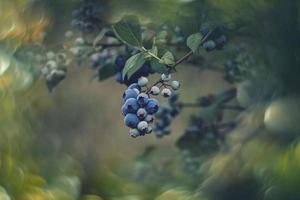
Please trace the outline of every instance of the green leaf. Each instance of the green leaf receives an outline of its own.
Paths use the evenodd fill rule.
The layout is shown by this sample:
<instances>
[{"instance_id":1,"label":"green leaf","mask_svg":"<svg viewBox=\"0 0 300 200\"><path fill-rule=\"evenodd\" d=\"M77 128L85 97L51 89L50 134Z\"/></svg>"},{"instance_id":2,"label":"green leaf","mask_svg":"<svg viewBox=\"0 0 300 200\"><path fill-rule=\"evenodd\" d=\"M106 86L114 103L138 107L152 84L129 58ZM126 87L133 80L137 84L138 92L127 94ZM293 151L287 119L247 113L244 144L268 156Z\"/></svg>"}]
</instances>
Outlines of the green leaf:
<instances>
[{"instance_id":1,"label":"green leaf","mask_svg":"<svg viewBox=\"0 0 300 200\"><path fill-rule=\"evenodd\" d=\"M151 66L152 70L153 70L158 73L164 73L168 71L168 67L164 64L160 63L157 59L154 59L150 61Z\"/></svg>"},{"instance_id":2,"label":"green leaf","mask_svg":"<svg viewBox=\"0 0 300 200\"><path fill-rule=\"evenodd\" d=\"M152 49L149 50L149 52L147 52L146 58L151 58L154 57L150 54L156 55L154 56L158 56L158 48L155 46L153 46Z\"/></svg>"},{"instance_id":3,"label":"green leaf","mask_svg":"<svg viewBox=\"0 0 300 200\"><path fill-rule=\"evenodd\" d=\"M171 65L175 63L175 59L173 55L170 51L168 51L162 56L161 60L162 64Z\"/></svg>"},{"instance_id":4,"label":"green leaf","mask_svg":"<svg viewBox=\"0 0 300 200\"><path fill-rule=\"evenodd\" d=\"M194 53L197 52L202 42L202 34L200 33L196 33L191 35L190 35L187 40L187 45Z\"/></svg>"},{"instance_id":5,"label":"green leaf","mask_svg":"<svg viewBox=\"0 0 300 200\"><path fill-rule=\"evenodd\" d=\"M123 70L123 79L124 79L126 75L128 79L137 71L142 67L146 60L146 54L142 52L143 53L139 53L129 58L126 62L125 66Z\"/></svg>"},{"instance_id":6,"label":"green leaf","mask_svg":"<svg viewBox=\"0 0 300 200\"><path fill-rule=\"evenodd\" d=\"M158 33L154 40L154 43L158 45L161 45L166 43L167 42L168 32L166 31L162 31Z\"/></svg>"},{"instance_id":7,"label":"green leaf","mask_svg":"<svg viewBox=\"0 0 300 200\"><path fill-rule=\"evenodd\" d=\"M142 46L142 38L141 29L138 18L134 16L129 16L125 17L120 21L113 25L113 27L112 27L118 38L124 42L125 43L133 46L140 47Z\"/></svg>"},{"instance_id":8,"label":"green leaf","mask_svg":"<svg viewBox=\"0 0 300 200\"><path fill-rule=\"evenodd\" d=\"M116 73L116 71L114 65L110 63L109 63L107 64L106 64L100 67L99 72L98 70L98 75L99 81L102 81L111 77L112 75L113 77Z\"/></svg>"}]
</instances>

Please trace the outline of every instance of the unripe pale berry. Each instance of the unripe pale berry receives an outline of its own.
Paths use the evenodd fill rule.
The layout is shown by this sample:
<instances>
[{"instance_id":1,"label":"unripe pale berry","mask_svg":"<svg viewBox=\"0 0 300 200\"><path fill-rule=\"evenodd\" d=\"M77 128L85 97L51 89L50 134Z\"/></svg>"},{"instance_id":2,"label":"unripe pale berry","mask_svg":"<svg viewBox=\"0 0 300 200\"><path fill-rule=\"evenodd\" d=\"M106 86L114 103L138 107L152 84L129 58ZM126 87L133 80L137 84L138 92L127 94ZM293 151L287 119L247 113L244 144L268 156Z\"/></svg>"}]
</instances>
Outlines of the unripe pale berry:
<instances>
[{"instance_id":1,"label":"unripe pale berry","mask_svg":"<svg viewBox=\"0 0 300 200\"><path fill-rule=\"evenodd\" d=\"M147 78L142 76L142 78L141 76L138 80L138 85L141 87L143 87L147 85L148 83L148 79Z\"/></svg>"},{"instance_id":2,"label":"unripe pale berry","mask_svg":"<svg viewBox=\"0 0 300 200\"><path fill-rule=\"evenodd\" d=\"M74 35L72 31L68 31L65 33L65 37L70 38L74 36L72 35Z\"/></svg>"},{"instance_id":3,"label":"unripe pale berry","mask_svg":"<svg viewBox=\"0 0 300 200\"><path fill-rule=\"evenodd\" d=\"M157 95L161 92L160 91L159 87L155 86L154 85L151 89L150 93L153 95Z\"/></svg>"},{"instance_id":4,"label":"unripe pale berry","mask_svg":"<svg viewBox=\"0 0 300 200\"><path fill-rule=\"evenodd\" d=\"M57 67L57 63L54 61L49 61L46 63L46 67L50 69L51 70L58 68Z\"/></svg>"},{"instance_id":5,"label":"unripe pale berry","mask_svg":"<svg viewBox=\"0 0 300 200\"><path fill-rule=\"evenodd\" d=\"M170 89L166 88L164 88L161 93L164 97L170 97L172 93Z\"/></svg>"},{"instance_id":6,"label":"unripe pale berry","mask_svg":"<svg viewBox=\"0 0 300 200\"><path fill-rule=\"evenodd\" d=\"M130 129L130 132L129 133L131 137L135 138L139 136L140 134L138 129Z\"/></svg>"},{"instance_id":7,"label":"unripe pale berry","mask_svg":"<svg viewBox=\"0 0 300 200\"><path fill-rule=\"evenodd\" d=\"M180 88L180 84L179 81L172 81L171 86L173 90L178 90Z\"/></svg>"},{"instance_id":8,"label":"unripe pale berry","mask_svg":"<svg viewBox=\"0 0 300 200\"><path fill-rule=\"evenodd\" d=\"M146 121L142 121L140 122L139 122L137 126L138 130L145 133L146 132L148 127L148 123Z\"/></svg>"},{"instance_id":9,"label":"unripe pale berry","mask_svg":"<svg viewBox=\"0 0 300 200\"><path fill-rule=\"evenodd\" d=\"M147 115L147 111L143 108L140 108L139 110L138 108L137 115L140 119L144 119Z\"/></svg>"},{"instance_id":10,"label":"unripe pale berry","mask_svg":"<svg viewBox=\"0 0 300 200\"><path fill-rule=\"evenodd\" d=\"M50 51L46 53L46 56L48 60L52 60L55 59L55 53L51 51Z\"/></svg>"},{"instance_id":11,"label":"unripe pale berry","mask_svg":"<svg viewBox=\"0 0 300 200\"><path fill-rule=\"evenodd\" d=\"M79 37L75 39L75 45L83 45L84 43L84 39L80 37Z\"/></svg>"},{"instance_id":12,"label":"unripe pale berry","mask_svg":"<svg viewBox=\"0 0 300 200\"><path fill-rule=\"evenodd\" d=\"M161 80L166 82L171 80L171 74L162 74L161 76Z\"/></svg>"}]
</instances>

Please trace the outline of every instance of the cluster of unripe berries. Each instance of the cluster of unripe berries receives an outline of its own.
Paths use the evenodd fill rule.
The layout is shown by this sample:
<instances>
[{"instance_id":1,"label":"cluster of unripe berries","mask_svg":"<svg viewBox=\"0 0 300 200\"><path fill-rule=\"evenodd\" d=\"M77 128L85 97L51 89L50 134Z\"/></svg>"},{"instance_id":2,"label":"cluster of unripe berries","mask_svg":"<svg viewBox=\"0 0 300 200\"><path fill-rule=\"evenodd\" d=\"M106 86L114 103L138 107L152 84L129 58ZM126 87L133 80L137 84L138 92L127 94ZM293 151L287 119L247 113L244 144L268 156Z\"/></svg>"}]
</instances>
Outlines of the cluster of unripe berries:
<instances>
[{"instance_id":1,"label":"cluster of unripe berries","mask_svg":"<svg viewBox=\"0 0 300 200\"><path fill-rule=\"evenodd\" d=\"M87 33L91 33L96 30L97 25L99 24L99 20L97 17L97 16L99 13L100 6L95 3L97 2L90 0L85 0L80 8L74 10L72 13L73 21L72 19L71 26L74 28L83 31Z\"/></svg>"},{"instance_id":2,"label":"cluster of unripe berries","mask_svg":"<svg viewBox=\"0 0 300 200\"><path fill-rule=\"evenodd\" d=\"M227 39L224 33L225 33L225 31L223 27L217 27L215 28L203 28L201 31L203 38L206 38L202 46L205 50L209 52L215 50L221 50L224 46L227 41Z\"/></svg>"},{"instance_id":3,"label":"cluster of unripe berries","mask_svg":"<svg viewBox=\"0 0 300 200\"><path fill-rule=\"evenodd\" d=\"M126 76L123 80L123 72L122 72L125 66L127 60L125 56L121 55L118 55L115 61L115 67L117 72L116 76L116 80L118 83L127 85L127 86L133 83L137 83L140 77L148 77L149 75L154 73L154 72L151 68L151 67L150 63L146 62L139 70L132 75L129 79Z\"/></svg>"},{"instance_id":4,"label":"cluster of unripe berries","mask_svg":"<svg viewBox=\"0 0 300 200\"><path fill-rule=\"evenodd\" d=\"M50 51L46 53L46 64L42 67L41 72L44 77L46 80L47 86L50 92L54 89L56 85L60 83L66 76L67 66L69 61L67 59L66 55L63 53L55 54L54 52Z\"/></svg>"},{"instance_id":5,"label":"cluster of unripe berries","mask_svg":"<svg viewBox=\"0 0 300 200\"><path fill-rule=\"evenodd\" d=\"M125 116L124 121L125 125L130 128L130 136L136 138L134 137L143 136L149 134L153 131L152 125L154 121L154 116L159 110L160 105L158 100L154 98L151 98L151 95L156 96L160 94L165 97L171 97L172 91L167 87L166 83L171 79L171 75L162 74L159 83L161 83L161 86L165 87L161 92L160 89L155 83L151 88L147 88L148 80L146 77L140 77L137 82L130 85L123 95L123 99L124 103L121 109L124 116ZM171 87L175 90L179 89L179 82L174 80Z\"/></svg>"}]
</instances>

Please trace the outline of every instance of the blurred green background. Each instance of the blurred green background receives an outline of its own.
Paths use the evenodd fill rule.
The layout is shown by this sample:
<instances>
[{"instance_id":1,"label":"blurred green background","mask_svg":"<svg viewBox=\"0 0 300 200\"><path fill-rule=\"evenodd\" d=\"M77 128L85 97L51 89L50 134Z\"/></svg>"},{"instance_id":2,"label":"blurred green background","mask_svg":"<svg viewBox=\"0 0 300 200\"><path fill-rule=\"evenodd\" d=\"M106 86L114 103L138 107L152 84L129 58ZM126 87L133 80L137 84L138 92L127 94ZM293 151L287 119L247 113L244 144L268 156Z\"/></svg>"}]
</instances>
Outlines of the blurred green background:
<instances>
[{"instance_id":1,"label":"blurred green background","mask_svg":"<svg viewBox=\"0 0 300 200\"><path fill-rule=\"evenodd\" d=\"M36 75L37 70L27 62L18 60L13 55L15 51L29 44L42 44L51 49L62 42L62 36L69 28L71 18L70 14L79 2L75 0L28 1L24 0L0 0L0 90L0 200L71 200L75 199L92 200L108 199L117 200L162 200L186 200L191 199L242 200L253 199L296 200L300 199L299 189L300 181L300 147L297 139L299 131L299 114L291 111L299 111L299 31L299 3L295 0L254 0L211 1L199 0L192 1L174 0L113 0L104 2L110 5L107 18L109 22L115 21L125 14L138 14L143 21L158 23L165 22L182 25L187 33L198 31L205 21L215 24L225 24L229 29L230 43L228 48L245 43L258 62L252 67L257 70L251 88L261 98L266 90L281 94L277 98L284 98L283 106L270 117L271 129L264 123L264 112L276 99L264 100L257 98L250 109L240 117L242 123L228 138L229 150L219 152L203 161L202 173L198 176L185 173L181 166L181 154L174 144L189 124L189 116L197 111L190 109L185 110L174 122L172 134L160 140L152 136L133 139L128 136L128 131L123 125L123 118L120 112L122 94L125 88L115 83L113 78L103 82L91 81L94 72L87 67L69 66L67 79L52 93L48 92L43 80ZM241 84L231 85L223 80L222 71L204 70L199 66L181 65L174 77L182 83L180 96L184 102L192 102L199 96L219 92L231 87L241 88ZM203 57L218 67L222 67L229 55L225 52L213 56L203 52ZM286 127L282 119L292 117L294 121L291 130ZM155 149L146 158L138 157L151 147ZM5 66L9 66L8 70L2 73ZM286 139L285 134L293 136Z\"/></svg>"}]
</instances>

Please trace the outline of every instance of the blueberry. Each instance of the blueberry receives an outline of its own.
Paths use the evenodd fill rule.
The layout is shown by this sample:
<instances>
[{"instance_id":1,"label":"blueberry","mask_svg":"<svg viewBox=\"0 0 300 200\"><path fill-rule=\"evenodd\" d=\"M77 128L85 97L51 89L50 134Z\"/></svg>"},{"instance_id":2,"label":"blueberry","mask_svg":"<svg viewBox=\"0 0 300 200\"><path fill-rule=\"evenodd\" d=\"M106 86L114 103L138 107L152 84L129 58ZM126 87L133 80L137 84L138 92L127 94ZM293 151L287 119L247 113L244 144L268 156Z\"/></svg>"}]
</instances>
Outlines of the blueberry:
<instances>
[{"instance_id":1,"label":"blueberry","mask_svg":"<svg viewBox=\"0 0 300 200\"><path fill-rule=\"evenodd\" d=\"M157 95L161 92L160 91L159 87L155 86L154 85L151 89L150 93L153 95Z\"/></svg>"},{"instance_id":2,"label":"blueberry","mask_svg":"<svg viewBox=\"0 0 300 200\"><path fill-rule=\"evenodd\" d=\"M140 135L139 130L135 128L136 129L130 129L130 132L129 133L131 137L135 138L139 136Z\"/></svg>"},{"instance_id":3,"label":"blueberry","mask_svg":"<svg viewBox=\"0 0 300 200\"><path fill-rule=\"evenodd\" d=\"M203 48L207 51L209 52L214 50L216 47L216 43L212 40L210 40L208 41L203 44Z\"/></svg>"},{"instance_id":4,"label":"blueberry","mask_svg":"<svg viewBox=\"0 0 300 200\"><path fill-rule=\"evenodd\" d=\"M179 81L172 81L171 86L173 90L178 90L180 88L180 84Z\"/></svg>"},{"instance_id":5,"label":"blueberry","mask_svg":"<svg viewBox=\"0 0 300 200\"><path fill-rule=\"evenodd\" d=\"M172 93L170 89L166 88L164 88L161 93L164 97L170 97Z\"/></svg>"},{"instance_id":6,"label":"blueberry","mask_svg":"<svg viewBox=\"0 0 300 200\"><path fill-rule=\"evenodd\" d=\"M153 114L157 113L157 112L159 109L159 104L158 100L154 99L149 99L146 109L149 115L150 113L150 115Z\"/></svg>"},{"instance_id":7,"label":"blueberry","mask_svg":"<svg viewBox=\"0 0 300 200\"><path fill-rule=\"evenodd\" d=\"M137 115L140 119L145 119L146 115L147 117L147 112L144 108L140 108L139 110L138 108Z\"/></svg>"},{"instance_id":8,"label":"blueberry","mask_svg":"<svg viewBox=\"0 0 300 200\"><path fill-rule=\"evenodd\" d=\"M124 92L123 96L123 100L125 101L130 98L132 98L136 99L138 95L136 91L132 89L128 89Z\"/></svg>"},{"instance_id":9,"label":"blueberry","mask_svg":"<svg viewBox=\"0 0 300 200\"><path fill-rule=\"evenodd\" d=\"M147 115L145 119L146 122L151 123L154 121L154 116L152 115Z\"/></svg>"},{"instance_id":10,"label":"blueberry","mask_svg":"<svg viewBox=\"0 0 300 200\"><path fill-rule=\"evenodd\" d=\"M79 20L72 20L71 25L72 27L78 29L82 29L84 26L84 22L83 22Z\"/></svg>"},{"instance_id":11,"label":"blueberry","mask_svg":"<svg viewBox=\"0 0 300 200\"><path fill-rule=\"evenodd\" d=\"M170 80L171 80L171 75L169 74L162 74L161 76L161 80L166 82Z\"/></svg>"},{"instance_id":12,"label":"blueberry","mask_svg":"<svg viewBox=\"0 0 300 200\"><path fill-rule=\"evenodd\" d=\"M122 71L126 63L126 60L124 56L120 55L116 58L115 63L117 72L118 71Z\"/></svg>"},{"instance_id":13,"label":"blueberry","mask_svg":"<svg viewBox=\"0 0 300 200\"><path fill-rule=\"evenodd\" d=\"M148 79L145 77L143 76L139 78L138 81L138 85L141 87L143 87L147 85L148 83Z\"/></svg>"},{"instance_id":14,"label":"blueberry","mask_svg":"<svg viewBox=\"0 0 300 200\"><path fill-rule=\"evenodd\" d=\"M136 89L140 90L142 88L136 83L132 83L134 84L129 85L128 89Z\"/></svg>"},{"instance_id":15,"label":"blueberry","mask_svg":"<svg viewBox=\"0 0 300 200\"><path fill-rule=\"evenodd\" d=\"M142 93L137 96L137 100L140 106L142 106L142 107L147 105L149 98L147 94L146 93Z\"/></svg>"},{"instance_id":16,"label":"blueberry","mask_svg":"<svg viewBox=\"0 0 300 200\"><path fill-rule=\"evenodd\" d=\"M154 129L150 126L148 126L146 134L151 134L153 130Z\"/></svg>"},{"instance_id":17,"label":"blueberry","mask_svg":"<svg viewBox=\"0 0 300 200\"><path fill-rule=\"evenodd\" d=\"M85 32L90 33L94 31L94 27L93 24L88 22L89 23L85 23L84 26L84 28Z\"/></svg>"},{"instance_id":18,"label":"blueberry","mask_svg":"<svg viewBox=\"0 0 300 200\"><path fill-rule=\"evenodd\" d=\"M136 99L134 98L129 98L129 100L128 98L122 107L122 110L123 114L127 115L125 114L129 113L134 113L134 114L138 111L139 107L139 106Z\"/></svg>"},{"instance_id":19,"label":"blueberry","mask_svg":"<svg viewBox=\"0 0 300 200\"><path fill-rule=\"evenodd\" d=\"M124 83L122 75L121 71L120 73L119 71L116 75L116 81L121 84L123 84Z\"/></svg>"},{"instance_id":20,"label":"blueberry","mask_svg":"<svg viewBox=\"0 0 300 200\"><path fill-rule=\"evenodd\" d=\"M129 127L132 128L136 128L139 123L139 121L138 117L134 114L129 113L129 114L126 115L124 119L124 124Z\"/></svg>"},{"instance_id":21,"label":"blueberry","mask_svg":"<svg viewBox=\"0 0 300 200\"><path fill-rule=\"evenodd\" d=\"M147 133L148 127L149 126L147 122L146 121L142 121L138 123L137 127L141 134L142 133L144 134Z\"/></svg>"},{"instance_id":22,"label":"blueberry","mask_svg":"<svg viewBox=\"0 0 300 200\"><path fill-rule=\"evenodd\" d=\"M217 49L222 49L225 45L225 44L227 41L227 39L225 35L220 36L217 40L216 38L215 42L217 47Z\"/></svg>"}]
</instances>

